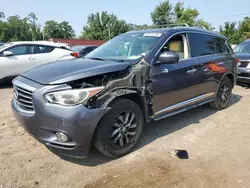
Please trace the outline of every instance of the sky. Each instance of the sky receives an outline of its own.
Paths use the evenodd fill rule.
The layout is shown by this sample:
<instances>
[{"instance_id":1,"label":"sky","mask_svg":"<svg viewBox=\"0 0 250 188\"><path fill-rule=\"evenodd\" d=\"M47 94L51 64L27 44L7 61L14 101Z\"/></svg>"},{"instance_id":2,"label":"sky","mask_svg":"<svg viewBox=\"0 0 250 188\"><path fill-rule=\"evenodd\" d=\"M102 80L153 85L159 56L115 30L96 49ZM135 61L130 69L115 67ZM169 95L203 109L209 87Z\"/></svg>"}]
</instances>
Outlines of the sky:
<instances>
[{"instance_id":1,"label":"sky","mask_svg":"<svg viewBox=\"0 0 250 188\"><path fill-rule=\"evenodd\" d=\"M129 23L138 24L152 24L150 14L159 3L164 0L70 0L12 0L8 1L4 0L0 0L0 12L4 12L6 17L14 15L18 15L25 18L30 12L34 12L38 18L38 22L43 26L47 20L68 21L72 26L77 36L81 33L83 25L87 24L87 18L89 14L97 12L106 11L109 13L113 13L120 19L122 19ZM217 29L226 21L240 21L246 16L250 16L250 0L180 0L184 2L185 7L196 8L200 13L200 17L212 24ZM179 0L170 0L173 5Z\"/></svg>"}]
</instances>

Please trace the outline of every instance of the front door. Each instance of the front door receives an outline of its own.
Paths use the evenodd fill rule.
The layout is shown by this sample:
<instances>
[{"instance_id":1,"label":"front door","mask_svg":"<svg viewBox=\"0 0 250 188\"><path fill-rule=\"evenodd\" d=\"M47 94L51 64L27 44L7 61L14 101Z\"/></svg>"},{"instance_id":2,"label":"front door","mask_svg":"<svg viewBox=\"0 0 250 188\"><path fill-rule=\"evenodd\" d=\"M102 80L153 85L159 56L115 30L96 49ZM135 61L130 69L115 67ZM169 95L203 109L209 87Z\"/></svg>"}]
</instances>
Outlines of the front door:
<instances>
[{"instance_id":1,"label":"front door","mask_svg":"<svg viewBox=\"0 0 250 188\"><path fill-rule=\"evenodd\" d=\"M153 97L153 106L154 118L158 118L163 117L180 109L184 107L189 104L188 100L195 98L198 94L196 89L197 85L197 62L194 58L190 58L189 47L188 48L187 35L185 34L178 34L169 39L162 49L160 53L167 51L172 51L177 53L180 58L179 62L172 64L156 64L152 65L152 88L154 96Z\"/></svg>"},{"instance_id":2,"label":"front door","mask_svg":"<svg viewBox=\"0 0 250 188\"><path fill-rule=\"evenodd\" d=\"M32 60L33 56L32 47L31 45L19 45L17 46L11 47L5 50L6 51L10 51L14 54L10 56L4 56L3 52L1 52L0 57L0 79L5 77L12 76L16 76L30 69L34 63Z\"/></svg>"}]
</instances>

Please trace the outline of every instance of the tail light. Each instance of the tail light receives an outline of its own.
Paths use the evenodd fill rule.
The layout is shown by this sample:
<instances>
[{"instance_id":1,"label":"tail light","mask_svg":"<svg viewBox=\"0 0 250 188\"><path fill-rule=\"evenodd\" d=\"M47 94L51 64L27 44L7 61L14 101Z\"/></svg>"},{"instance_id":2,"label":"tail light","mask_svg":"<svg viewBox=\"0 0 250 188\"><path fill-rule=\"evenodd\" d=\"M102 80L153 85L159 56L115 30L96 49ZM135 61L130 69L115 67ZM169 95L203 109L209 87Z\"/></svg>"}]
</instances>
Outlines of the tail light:
<instances>
[{"instance_id":1,"label":"tail light","mask_svg":"<svg viewBox=\"0 0 250 188\"><path fill-rule=\"evenodd\" d=\"M240 59L239 58L235 58L235 63L239 63L240 61Z\"/></svg>"},{"instance_id":2,"label":"tail light","mask_svg":"<svg viewBox=\"0 0 250 188\"><path fill-rule=\"evenodd\" d=\"M79 53L78 52L74 52L70 54L72 55L71 56L78 58L80 57Z\"/></svg>"}]
</instances>

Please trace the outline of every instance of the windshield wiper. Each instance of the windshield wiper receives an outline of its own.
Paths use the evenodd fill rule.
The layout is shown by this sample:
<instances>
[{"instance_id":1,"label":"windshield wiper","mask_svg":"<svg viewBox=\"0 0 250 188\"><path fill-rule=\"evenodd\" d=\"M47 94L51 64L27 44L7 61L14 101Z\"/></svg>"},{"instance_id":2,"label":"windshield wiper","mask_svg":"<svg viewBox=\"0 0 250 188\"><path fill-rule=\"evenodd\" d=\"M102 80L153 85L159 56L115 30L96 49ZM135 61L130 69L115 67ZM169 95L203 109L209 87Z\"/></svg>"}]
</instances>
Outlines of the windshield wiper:
<instances>
[{"instance_id":1,"label":"windshield wiper","mask_svg":"<svg viewBox=\"0 0 250 188\"><path fill-rule=\"evenodd\" d=\"M96 60L105 61L105 59L100 58L96 57L92 57L90 58L86 58L89 59Z\"/></svg>"},{"instance_id":2,"label":"windshield wiper","mask_svg":"<svg viewBox=\"0 0 250 188\"><path fill-rule=\"evenodd\" d=\"M124 62L126 60L117 60L117 62Z\"/></svg>"}]
</instances>

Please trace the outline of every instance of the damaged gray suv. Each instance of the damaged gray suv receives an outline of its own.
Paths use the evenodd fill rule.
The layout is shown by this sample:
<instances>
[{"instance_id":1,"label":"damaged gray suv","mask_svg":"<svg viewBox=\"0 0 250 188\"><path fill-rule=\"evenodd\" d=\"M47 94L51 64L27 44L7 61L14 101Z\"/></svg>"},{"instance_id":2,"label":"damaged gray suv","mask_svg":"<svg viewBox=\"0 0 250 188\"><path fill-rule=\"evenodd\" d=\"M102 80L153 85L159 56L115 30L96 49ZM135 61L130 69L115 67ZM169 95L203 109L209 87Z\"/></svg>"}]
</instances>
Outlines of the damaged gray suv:
<instances>
[{"instance_id":1,"label":"damaged gray suv","mask_svg":"<svg viewBox=\"0 0 250 188\"><path fill-rule=\"evenodd\" d=\"M35 68L19 76L13 81L14 89L14 97L12 101L12 107L15 117L28 133L56 153L63 155L82 158L87 157L89 149L92 143L102 153L111 157L118 157L127 154L134 148L142 133L144 124L153 120L159 120L164 118L207 103L212 107L218 109L225 109L228 105L236 78L236 64L234 54L226 38L216 33L202 29L189 27L174 27L172 28L156 29L133 31L120 35L107 42L90 53L82 59L54 62Z\"/></svg>"}]
</instances>

